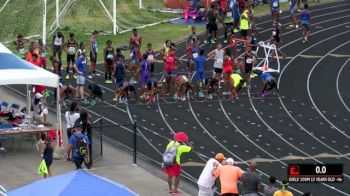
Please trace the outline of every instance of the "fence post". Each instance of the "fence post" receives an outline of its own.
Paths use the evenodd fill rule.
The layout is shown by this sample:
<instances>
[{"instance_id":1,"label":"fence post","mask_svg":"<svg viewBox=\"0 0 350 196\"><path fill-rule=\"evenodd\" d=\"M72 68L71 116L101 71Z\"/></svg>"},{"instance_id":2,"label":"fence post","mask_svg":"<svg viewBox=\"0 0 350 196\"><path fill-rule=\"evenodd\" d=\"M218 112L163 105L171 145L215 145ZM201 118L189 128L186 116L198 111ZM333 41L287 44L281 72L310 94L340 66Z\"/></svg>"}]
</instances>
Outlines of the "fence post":
<instances>
[{"instance_id":1,"label":"fence post","mask_svg":"<svg viewBox=\"0 0 350 196\"><path fill-rule=\"evenodd\" d=\"M100 155L102 158L103 152L103 129L102 118L101 116L99 121L101 122L99 123L100 129Z\"/></svg>"},{"instance_id":2,"label":"fence post","mask_svg":"<svg viewBox=\"0 0 350 196\"><path fill-rule=\"evenodd\" d=\"M134 133L133 142L133 164L137 164L137 159L136 161L137 157L137 123L138 122L134 121L133 129Z\"/></svg>"}]
</instances>

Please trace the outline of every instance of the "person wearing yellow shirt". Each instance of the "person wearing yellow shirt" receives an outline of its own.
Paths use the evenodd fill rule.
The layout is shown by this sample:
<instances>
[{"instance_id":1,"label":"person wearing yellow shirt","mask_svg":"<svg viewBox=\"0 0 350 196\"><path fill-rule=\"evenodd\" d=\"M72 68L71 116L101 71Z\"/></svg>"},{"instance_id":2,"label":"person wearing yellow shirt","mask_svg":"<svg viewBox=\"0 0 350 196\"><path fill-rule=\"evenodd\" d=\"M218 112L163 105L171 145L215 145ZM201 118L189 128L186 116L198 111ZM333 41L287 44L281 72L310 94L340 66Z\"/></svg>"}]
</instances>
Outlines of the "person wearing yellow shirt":
<instances>
[{"instance_id":1,"label":"person wearing yellow shirt","mask_svg":"<svg viewBox=\"0 0 350 196\"><path fill-rule=\"evenodd\" d=\"M166 148L167 150L171 148L175 145L177 146L176 156L176 160L174 165L166 167L165 168L165 174L167 175L168 179L167 179L169 187L169 193L171 194L175 194L179 193L178 188L180 180L181 168L180 163L181 165L181 155L184 153L189 153L192 149L191 145L184 142L178 142L173 140L169 142ZM173 190L172 186L173 187L172 185L173 177L175 177L175 185Z\"/></svg>"},{"instance_id":2,"label":"person wearing yellow shirt","mask_svg":"<svg viewBox=\"0 0 350 196\"><path fill-rule=\"evenodd\" d=\"M287 190L288 186L288 182L285 180L283 180L281 184L281 186L282 186L280 190L276 191L273 196L293 196L293 193Z\"/></svg>"},{"instance_id":3,"label":"person wearing yellow shirt","mask_svg":"<svg viewBox=\"0 0 350 196\"><path fill-rule=\"evenodd\" d=\"M240 22L240 26L242 39L246 40L247 38L249 26L249 15L248 17L249 11L247 7L246 7L241 16Z\"/></svg>"}]
</instances>

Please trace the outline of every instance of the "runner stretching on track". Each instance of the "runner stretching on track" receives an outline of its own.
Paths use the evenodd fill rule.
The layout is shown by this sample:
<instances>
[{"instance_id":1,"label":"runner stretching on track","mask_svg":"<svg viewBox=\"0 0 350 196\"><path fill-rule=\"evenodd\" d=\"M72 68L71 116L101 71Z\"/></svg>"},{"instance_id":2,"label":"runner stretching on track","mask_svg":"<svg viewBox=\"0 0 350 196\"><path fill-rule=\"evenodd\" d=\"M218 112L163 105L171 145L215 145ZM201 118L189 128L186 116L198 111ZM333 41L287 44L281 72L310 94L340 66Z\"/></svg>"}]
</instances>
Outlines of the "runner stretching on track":
<instances>
[{"instance_id":1,"label":"runner stretching on track","mask_svg":"<svg viewBox=\"0 0 350 196\"><path fill-rule=\"evenodd\" d=\"M209 99L211 100L213 98L213 94L215 93L218 94L219 80L215 78L211 77L206 79L205 80L205 86L206 100Z\"/></svg>"},{"instance_id":2,"label":"runner stretching on track","mask_svg":"<svg viewBox=\"0 0 350 196\"><path fill-rule=\"evenodd\" d=\"M191 90L192 97L194 98L194 93L193 88L188 78L184 75L180 75L176 77L175 82L175 93L173 98L176 100L179 99L183 101L187 100L186 99L186 95L189 90Z\"/></svg>"},{"instance_id":3,"label":"runner stretching on track","mask_svg":"<svg viewBox=\"0 0 350 196\"><path fill-rule=\"evenodd\" d=\"M274 77L270 76L272 75L266 72L265 72L261 74L262 82L263 80L263 85L261 93L262 98L263 97L267 96L268 92L269 91L275 88L276 88L277 93L279 93L279 90L277 86L277 83Z\"/></svg>"}]
</instances>

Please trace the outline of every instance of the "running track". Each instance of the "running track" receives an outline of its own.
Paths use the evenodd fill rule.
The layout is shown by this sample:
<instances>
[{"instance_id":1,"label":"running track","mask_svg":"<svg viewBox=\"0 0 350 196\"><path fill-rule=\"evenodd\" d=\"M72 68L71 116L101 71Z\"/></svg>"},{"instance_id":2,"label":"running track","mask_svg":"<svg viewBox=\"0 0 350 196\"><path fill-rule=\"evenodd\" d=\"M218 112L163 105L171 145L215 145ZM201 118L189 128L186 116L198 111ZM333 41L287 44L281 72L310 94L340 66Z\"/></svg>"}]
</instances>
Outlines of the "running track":
<instances>
[{"instance_id":1,"label":"running track","mask_svg":"<svg viewBox=\"0 0 350 196\"><path fill-rule=\"evenodd\" d=\"M350 122L350 93L349 89L350 59L349 55L350 39L350 1L339 1L339 2L311 7L314 18L312 22L315 26L311 32L310 41L304 45L300 39L300 30L293 30L286 28L291 20L286 12L282 14L281 21L285 35L281 47L290 59L281 60L281 73L277 76L280 89L280 98L273 94L264 99L257 98L261 87L261 81L257 78L253 79L252 84L253 88L249 91L242 89L239 93L239 99L233 101L227 100L220 95L215 97L213 101L205 102L191 101L172 103L165 103L160 100L152 105L130 103L126 106L122 105L116 106L112 100L113 96L113 86L104 84L104 77L94 79L105 91L105 103L99 103L95 108L85 108L96 116L102 116L107 124L123 124L137 121L140 126L138 137L138 148L143 157L156 165L160 165L161 155L164 150L168 138L172 138L173 133L179 130L186 130L194 147L195 152L184 156L182 160L202 163L218 152L222 152L228 157L232 157L236 161L244 162L239 166L246 169L245 161L253 159L264 159L275 160L271 162L263 162L258 165L259 173L266 184L269 175L275 175L279 180L286 179L288 163L343 163L345 180L343 184L290 184L291 190L297 195L307 191L313 191L315 195L350 195ZM104 129L104 133L109 137L128 147L132 147L132 132L129 127ZM258 39L264 41L270 37L271 20L269 16L255 19L259 30ZM184 167L184 177L194 185L203 167ZM178 56L185 54L185 43L180 41L177 45L179 51ZM338 155L337 158L320 158L323 153ZM292 156L301 156L306 160L288 160ZM208 52L212 50L212 46L206 45L202 47ZM155 71L161 72L160 64ZM103 66L99 66L100 72L103 73ZM213 65L209 62L208 72ZM199 39L203 43L204 35ZM15 89L25 92L20 87Z\"/></svg>"}]
</instances>

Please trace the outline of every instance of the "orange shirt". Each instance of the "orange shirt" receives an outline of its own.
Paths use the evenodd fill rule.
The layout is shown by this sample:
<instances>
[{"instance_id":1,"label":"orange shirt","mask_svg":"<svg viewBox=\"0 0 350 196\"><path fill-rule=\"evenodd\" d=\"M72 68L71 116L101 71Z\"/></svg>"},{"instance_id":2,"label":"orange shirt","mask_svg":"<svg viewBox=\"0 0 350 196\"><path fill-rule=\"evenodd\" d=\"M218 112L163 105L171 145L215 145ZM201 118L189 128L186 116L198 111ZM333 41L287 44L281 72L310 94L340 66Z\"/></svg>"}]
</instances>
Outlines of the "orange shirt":
<instances>
[{"instance_id":1,"label":"orange shirt","mask_svg":"<svg viewBox=\"0 0 350 196\"><path fill-rule=\"evenodd\" d=\"M238 194L237 182L241 176L244 172L243 170L236 166L228 165L224 165L224 166L217 168L213 173L214 176L216 177L220 177L221 189L221 194L229 193Z\"/></svg>"},{"instance_id":2,"label":"orange shirt","mask_svg":"<svg viewBox=\"0 0 350 196\"><path fill-rule=\"evenodd\" d=\"M280 191L276 191L274 194L274 196L293 196L293 195L290 191L286 190L285 191L279 190Z\"/></svg>"}]
</instances>

